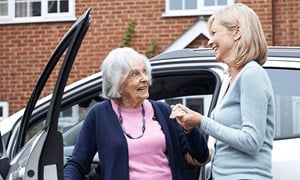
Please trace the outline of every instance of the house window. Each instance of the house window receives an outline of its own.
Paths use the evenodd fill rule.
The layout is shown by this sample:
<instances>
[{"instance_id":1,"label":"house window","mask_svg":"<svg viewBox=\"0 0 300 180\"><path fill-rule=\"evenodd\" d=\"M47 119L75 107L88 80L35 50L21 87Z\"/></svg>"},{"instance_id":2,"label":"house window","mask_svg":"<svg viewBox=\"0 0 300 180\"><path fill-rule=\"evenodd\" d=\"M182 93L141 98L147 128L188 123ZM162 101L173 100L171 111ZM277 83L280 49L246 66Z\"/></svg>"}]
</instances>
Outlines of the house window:
<instances>
[{"instance_id":1,"label":"house window","mask_svg":"<svg viewBox=\"0 0 300 180\"><path fill-rule=\"evenodd\" d=\"M75 20L75 0L0 0L0 24L23 23L45 22L62 21L66 21Z\"/></svg>"},{"instance_id":2,"label":"house window","mask_svg":"<svg viewBox=\"0 0 300 180\"><path fill-rule=\"evenodd\" d=\"M27 0L15 0L15 18L22 17L40 17L41 15L41 1Z\"/></svg>"},{"instance_id":3,"label":"house window","mask_svg":"<svg viewBox=\"0 0 300 180\"><path fill-rule=\"evenodd\" d=\"M206 15L210 15L214 13L214 12L218 10L234 3L234 0L166 0L166 4L165 11L163 15L163 16L167 17L172 16L191 16Z\"/></svg>"},{"instance_id":4,"label":"house window","mask_svg":"<svg viewBox=\"0 0 300 180\"><path fill-rule=\"evenodd\" d=\"M61 1L57 0L58 1L49 0L48 3L48 13L67 13L69 12L69 8L68 7L69 1L67 0L59 0Z\"/></svg>"},{"instance_id":5,"label":"house window","mask_svg":"<svg viewBox=\"0 0 300 180\"><path fill-rule=\"evenodd\" d=\"M9 110L8 106L8 102L4 101L0 101L0 121L8 117L8 108Z\"/></svg>"}]
</instances>

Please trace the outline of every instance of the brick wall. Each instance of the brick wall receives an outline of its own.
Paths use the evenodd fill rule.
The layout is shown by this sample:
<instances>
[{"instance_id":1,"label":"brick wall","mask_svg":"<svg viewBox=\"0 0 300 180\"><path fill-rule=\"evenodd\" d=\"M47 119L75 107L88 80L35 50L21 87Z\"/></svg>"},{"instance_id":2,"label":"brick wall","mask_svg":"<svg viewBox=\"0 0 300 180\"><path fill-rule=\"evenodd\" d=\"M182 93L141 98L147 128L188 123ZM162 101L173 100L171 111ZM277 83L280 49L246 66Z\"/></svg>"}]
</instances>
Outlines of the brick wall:
<instances>
[{"instance_id":1,"label":"brick wall","mask_svg":"<svg viewBox=\"0 0 300 180\"><path fill-rule=\"evenodd\" d=\"M274 11L275 13L273 14L274 22L273 37L274 45L295 45L299 46L300 44L300 1L298 0L290 0L286 1L278 0L274 0Z\"/></svg>"},{"instance_id":2,"label":"brick wall","mask_svg":"<svg viewBox=\"0 0 300 180\"><path fill-rule=\"evenodd\" d=\"M120 46L127 27L130 22L136 23L134 36L131 46L140 52L144 53L153 40L157 40L158 46L157 54L164 50L167 46L190 27L193 23L197 21L198 17L172 17L166 18L161 16L164 11L165 0L124 0L120 1L112 0L88 0L82 1L76 0L76 15L80 16L87 8L92 7L91 18L91 25L84 40L72 70L69 82L70 83L87 76L98 71L102 60L110 50ZM74 22L61 22L59 23L40 23L32 24L0 25L0 80L1 84L0 91L0 101L9 101L10 115L25 106L33 88L50 55L62 36ZM300 14L299 10L300 4L297 0L287 0L283 2L279 0L267 0L261 1L241 0L235 2L242 2L253 8L257 13L261 19L266 36L269 45L277 45L300 46L299 36L300 30ZM201 35L187 47L201 47L206 46L207 38ZM42 95L44 96L50 92L54 85L56 74L50 78Z\"/></svg>"}]
</instances>

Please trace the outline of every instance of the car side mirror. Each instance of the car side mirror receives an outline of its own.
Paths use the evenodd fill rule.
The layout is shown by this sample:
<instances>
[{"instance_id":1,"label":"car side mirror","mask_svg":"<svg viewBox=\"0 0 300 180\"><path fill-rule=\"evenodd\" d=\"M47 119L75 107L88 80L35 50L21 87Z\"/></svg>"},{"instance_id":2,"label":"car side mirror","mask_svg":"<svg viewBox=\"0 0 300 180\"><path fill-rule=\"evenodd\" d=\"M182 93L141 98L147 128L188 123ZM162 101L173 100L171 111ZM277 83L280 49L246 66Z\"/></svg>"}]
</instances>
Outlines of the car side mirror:
<instances>
[{"instance_id":1,"label":"car side mirror","mask_svg":"<svg viewBox=\"0 0 300 180\"><path fill-rule=\"evenodd\" d=\"M6 152L6 148L3 142L1 132L0 133L0 138L1 136L0 143L0 180L5 178L7 175L8 171L10 167L10 161L8 157Z\"/></svg>"}]
</instances>

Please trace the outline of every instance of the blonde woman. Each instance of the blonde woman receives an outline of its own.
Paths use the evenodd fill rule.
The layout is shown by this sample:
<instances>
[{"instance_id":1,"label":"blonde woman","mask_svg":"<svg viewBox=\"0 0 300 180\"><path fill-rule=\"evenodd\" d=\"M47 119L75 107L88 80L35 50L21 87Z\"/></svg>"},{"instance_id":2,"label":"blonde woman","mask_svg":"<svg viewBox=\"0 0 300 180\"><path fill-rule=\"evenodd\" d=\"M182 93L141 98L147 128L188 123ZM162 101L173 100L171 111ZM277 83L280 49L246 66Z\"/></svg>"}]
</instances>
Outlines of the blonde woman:
<instances>
[{"instance_id":1,"label":"blonde woman","mask_svg":"<svg viewBox=\"0 0 300 180\"><path fill-rule=\"evenodd\" d=\"M235 4L222 10L211 16L208 22L208 26L211 37L208 43L211 48L215 51L216 59L227 64L231 78L227 91L221 102L215 109L211 118L203 116L202 114L195 112L180 104L173 106L171 117L176 119L183 126L186 131L190 131L194 127L200 127L207 134L216 139L215 149L212 160L212 179L217 180L235 180L239 179L268 180L272 179L271 153L273 144L275 117L275 108L274 97L271 83L269 78L262 66L265 63L267 55L267 45L259 19L255 12L244 4Z\"/></svg>"}]
</instances>

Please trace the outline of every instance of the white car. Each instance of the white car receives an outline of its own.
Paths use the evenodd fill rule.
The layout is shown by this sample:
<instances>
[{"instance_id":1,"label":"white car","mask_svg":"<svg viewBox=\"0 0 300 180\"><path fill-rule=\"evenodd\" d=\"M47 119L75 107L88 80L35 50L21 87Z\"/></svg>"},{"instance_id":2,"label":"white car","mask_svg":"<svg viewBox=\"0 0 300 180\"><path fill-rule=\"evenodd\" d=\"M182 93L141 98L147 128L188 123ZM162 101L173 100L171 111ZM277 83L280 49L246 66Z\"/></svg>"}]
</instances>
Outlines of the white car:
<instances>
[{"instance_id":1,"label":"white car","mask_svg":"<svg viewBox=\"0 0 300 180\"><path fill-rule=\"evenodd\" d=\"M4 179L53 180L63 180L63 164L69 159L79 131L87 111L93 104L104 100L101 96L102 78L101 72L97 73L72 84L64 88L68 73L89 25L89 11L87 11L74 25L58 46L55 51L40 79L26 108L0 122L1 141L0 146L0 174ZM153 70L153 83L150 89L150 99L159 100L172 104L180 102L199 112L209 116L212 110L216 105L224 92L224 82L228 81L227 66L216 61L213 51L209 49L184 49L159 55L151 59ZM299 180L300 148L300 85L299 81L300 73L300 48L282 47L270 47L268 61L264 66L271 78L276 96L276 136L274 140L273 157L273 172L275 180ZM38 101L38 97L47 79L60 57L66 50L67 55L55 88L52 94ZM102 175L97 166L99 161L96 155L91 166L91 172L86 176L92 179ZM195 168L195 179L204 179L209 164L203 168ZM211 138L207 138L210 144Z\"/></svg>"}]
</instances>

